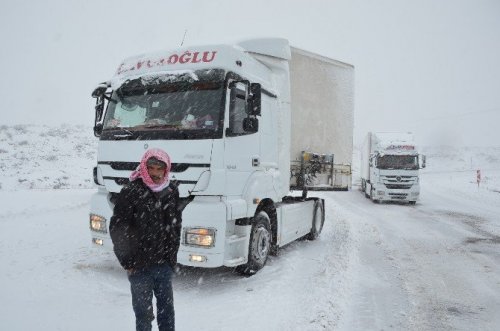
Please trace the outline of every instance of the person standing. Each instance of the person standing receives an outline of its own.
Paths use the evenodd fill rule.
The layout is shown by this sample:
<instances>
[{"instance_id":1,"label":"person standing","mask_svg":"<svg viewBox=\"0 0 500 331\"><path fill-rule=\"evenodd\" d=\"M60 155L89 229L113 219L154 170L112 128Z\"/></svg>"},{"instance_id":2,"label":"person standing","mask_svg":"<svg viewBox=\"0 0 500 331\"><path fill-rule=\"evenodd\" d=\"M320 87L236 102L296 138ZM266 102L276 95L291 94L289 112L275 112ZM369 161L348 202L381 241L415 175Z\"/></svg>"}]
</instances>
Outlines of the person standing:
<instances>
[{"instance_id":1,"label":"person standing","mask_svg":"<svg viewBox=\"0 0 500 331\"><path fill-rule=\"evenodd\" d=\"M117 198L109 228L115 254L121 265L127 272L131 290L133 308L136 319L136 331L151 330L151 324L154 319L152 301L154 293L157 303L157 322L160 331L175 330L175 317L173 300L172 279L173 271L177 262L177 253L179 248L182 219L182 212L180 206L178 188L169 179L171 164L169 155L161 149L150 149L145 152L137 169L132 172L129 183L123 187Z\"/></svg>"}]
</instances>

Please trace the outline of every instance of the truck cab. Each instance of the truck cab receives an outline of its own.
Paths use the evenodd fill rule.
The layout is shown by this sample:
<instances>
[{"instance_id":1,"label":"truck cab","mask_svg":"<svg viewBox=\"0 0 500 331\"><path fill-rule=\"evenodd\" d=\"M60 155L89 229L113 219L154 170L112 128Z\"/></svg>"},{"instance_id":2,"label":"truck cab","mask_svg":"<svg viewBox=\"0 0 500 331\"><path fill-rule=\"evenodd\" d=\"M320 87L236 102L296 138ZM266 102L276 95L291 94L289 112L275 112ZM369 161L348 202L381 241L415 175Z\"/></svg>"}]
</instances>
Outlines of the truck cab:
<instances>
[{"instance_id":1,"label":"truck cab","mask_svg":"<svg viewBox=\"0 0 500 331\"><path fill-rule=\"evenodd\" d=\"M418 199L420 194L419 169L425 167L425 156L418 153L416 146L413 141L413 135L404 133L399 134L391 133L370 133L365 141L365 145L362 152L362 168L361 189L365 194L365 196L376 202L385 201L404 201L414 205Z\"/></svg>"},{"instance_id":2,"label":"truck cab","mask_svg":"<svg viewBox=\"0 0 500 331\"><path fill-rule=\"evenodd\" d=\"M313 174L333 187L333 157L322 156L333 147L331 141L350 143L339 145L337 159L349 161L352 154L353 66L289 47L288 40L277 38L245 40L235 45L207 45L151 53L125 59L111 79L98 85L92 95L96 100L94 133L99 139L97 159L94 175L97 191L91 198L90 223L92 242L100 247L113 248L108 233L109 221L113 213L114 200L148 148L162 148L172 159L171 179L177 183L183 207L183 220L178 262L183 265L210 268L223 266L232 267L245 274L253 274L265 265L268 255L299 238L316 239L322 230L325 217L323 199L307 196L307 191L291 192L291 163L304 155L303 151L317 152L325 164ZM318 130L308 130L312 116L319 116ZM329 93L319 93L312 108L311 95L317 95L318 89ZM302 115L292 122L293 113ZM345 123L336 123L337 118L344 118ZM340 129L332 132L335 123ZM328 139L319 136L326 132ZM323 175L323 169L330 169Z\"/></svg>"}]
</instances>

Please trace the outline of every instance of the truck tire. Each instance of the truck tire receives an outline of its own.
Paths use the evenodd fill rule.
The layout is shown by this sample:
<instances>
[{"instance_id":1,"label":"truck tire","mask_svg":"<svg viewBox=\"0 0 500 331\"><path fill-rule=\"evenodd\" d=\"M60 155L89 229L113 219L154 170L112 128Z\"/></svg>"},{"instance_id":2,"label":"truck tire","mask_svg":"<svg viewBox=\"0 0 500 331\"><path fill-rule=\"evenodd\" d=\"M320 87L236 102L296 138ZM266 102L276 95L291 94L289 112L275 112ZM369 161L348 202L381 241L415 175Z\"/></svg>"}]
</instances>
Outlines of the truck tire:
<instances>
[{"instance_id":1,"label":"truck tire","mask_svg":"<svg viewBox=\"0 0 500 331\"><path fill-rule=\"evenodd\" d=\"M411 205L415 205L416 203L416 201L409 201L410 206Z\"/></svg>"},{"instance_id":2,"label":"truck tire","mask_svg":"<svg viewBox=\"0 0 500 331\"><path fill-rule=\"evenodd\" d=\"M312 224L310 232L305 238L309 240L313 240L317 239L321 232L323 227L325 218L324 211L324 205L322 201L323 200L316 200L314 207L312 220Z\"/></svg>"},{"instance_id":3,"label":"truck tire","mask_svg":"<svg viewBox=\"0 0 500 331\"><path fill-rule=\"evenodd\" d=\"M379 203L379 200L374 199L374 192L373 188L371 188L369 197L370 199L370 201L371 199L373 203Z\"/></svg>"},{"instance_id":4,"label":"truck tire","mask_svg":"<svg viewBox=\"0 0 500 331\"><path fill-rule=\"evenodd\" d=\"M271 249L272 238L269 217L267 213L261 210L254 218L251 229L248 253L248 260L246 264L236 267L236 271L244 275L251 276L264 267Z\"/></svg>"}]
</instances>

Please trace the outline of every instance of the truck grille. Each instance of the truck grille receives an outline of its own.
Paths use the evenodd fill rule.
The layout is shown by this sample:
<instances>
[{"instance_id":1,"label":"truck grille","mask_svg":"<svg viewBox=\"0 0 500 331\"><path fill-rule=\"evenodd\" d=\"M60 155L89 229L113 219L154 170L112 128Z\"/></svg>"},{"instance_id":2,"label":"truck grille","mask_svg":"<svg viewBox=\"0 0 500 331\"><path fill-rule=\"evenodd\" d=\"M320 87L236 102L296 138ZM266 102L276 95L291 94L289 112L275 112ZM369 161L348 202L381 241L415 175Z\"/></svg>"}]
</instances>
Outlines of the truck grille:
<instances>
[{"instance_id":1,"label":"truck grille","mask_svg":"<svg viewBox=\"0 0 500 331\"><path fill-rule=\"evenodd\" d=\"M133 171L139 166L139 162L116 162L112 161L110 162L98 162L98 164L103 165L108 165L114 170L124 170ZM189 167L196 167L209 168L211 164L200 164L180 163L171 163L171 172L177 173L186 171Z\"/></svg>"},{"instance_id":2,"label":"truck grille","mask_svg":"<svg viewBox=\"0 0 500 331\"><path fill-rule=\"evenodd\" d=\"M385 184L386 188L391 189L410 189L412 185L398 184Z\"/></svg>"},{"instance_id":3,"label":"truck grille","mask_svg":"<svg viewBox=\"0 0 500 331\"><path fill-rule=\"evenodd\" d=\"M387 189L398 189L407 190L411 188L413 184L415 184L417 180L417 177L411 176L385 176L382 178L384 185L385 185Z\"/></svg>"},{"instance_id":4,"label":"truck grille","mask_svg":"<svg viewBox=\"0 0 500 331\"><path fill-rule=\"evenodd\" d=\"M405 200L407 196L407 194L405 193L390 193L388 194L392 200Z\"/></svg>"},{"instance_id":5,"label":"truck grille","mask_svg":"<svg viewBox=\"0 0 500 331\"><path fill-rule=\"evenodd\" d=\"M189 196L203 173L210 170L210 164L182 163L173 163L171 171L172 176L171 180L177 182L181 198ZM126 185L129 181L130 172L136 169L139 164L138 162L126 162L102 161L97 163L101 168L102 173L105 185L108 191L118 193L124 185Z\"/></svg>"},{"instance_id":6,"label":"truck grille","mask_svg":"<svg viewBox=\"0 0 500 331\"><path fill-rule=\"evenodd\" d=\"M116 184L120 185L124 185L130 182L129 178L118 177L104 176L103 179L109 180L113 180ZM196 180L190 181L192 180L174 180L179 184L196 184L197 182Z\"/></svg>"}]
</instances>

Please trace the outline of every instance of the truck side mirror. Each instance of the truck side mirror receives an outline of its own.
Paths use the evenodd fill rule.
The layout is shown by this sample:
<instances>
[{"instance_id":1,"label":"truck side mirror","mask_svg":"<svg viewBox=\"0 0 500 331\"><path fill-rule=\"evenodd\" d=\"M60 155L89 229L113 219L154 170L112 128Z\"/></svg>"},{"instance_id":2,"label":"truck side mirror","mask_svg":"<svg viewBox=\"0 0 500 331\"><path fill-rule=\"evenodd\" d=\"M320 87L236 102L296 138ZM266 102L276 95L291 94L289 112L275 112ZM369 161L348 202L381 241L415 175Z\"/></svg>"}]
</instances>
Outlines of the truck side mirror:
<instances>
[{"instance_id":1,"label":"truck side mirror","mask_svg":"<svg viewBox=\"0 0 500 331\"><path fill-rule=\"evenodd\" d=\"M95 107L96 114L102 114L104 107L104 102L103 98L98 98ZM98 119L99 121L101 116L98 116L100 118ZM97 116L96 118L97 121Z\"/></svg>"},{"instance_id":2,"label":"truck side mirror","mask_svg":"<svg viewBox=\"0 0 500 331\"><path fill-rule=\"evenodd\" d=\"M95 110L95 118L94 123L96 127L98 124L101 120L103 115L104 107L104 99L103 95L99 97L98 97L96 101ZM99 131L99 135L96 134L95 126L94 129L94 134L97 138L99 136L101 131L102 131L102 124L101 126L101 130Z\"/></svg>"},{"instance_id":3,"label":"truck side mirror","mask_svg":"<svg viewBox=\"0 0 500 331\"><path fill-rule=\"evenodd\" d=\"M258 130L258 118L248 117L243 119L243 130L246 132L257 132Z\"/></svg>"},{"instance_id":4,"label":"truck side mirror","mask_svg":"<svg viewBox=\"0 0 500 331\"><path fill-rule=\"evenodd\" d=\"M250 104L249 115L258 116L262 115L261 114L261 85L258 83L252 83L250 88L252 96Z\"/></svg>"},{"instance_id":5,"label":"truck side mirror","mask_svg":"<svg viewBox=\"0 0 500 331\"><path fill-rule=\"evenodd\" d=\"M104 104L105 94L108 88L108 83L101 83L93 91L91 97L96 98L95 113L94 130L94 134L97 138L102 134L103 126L101 122L104 110Z\"/></svg>"},{"instance_id":6,"label":"truck side mirror","mask_svg":"<svg viewBox=\"0 0 500 331\"><path fill-rule=\"evenodd\" d=\"M104 84L101 84L97 87L96 87L92 93L92 97L94 98L98 98L103 96L105 93L108 87Z\"/></svg>"},{"instance_id":7,"label":"truck side mirror","mask_svg":"<svg viewBox=\"0 0 500 331\"><path fill-rule=\"evenodd\" d=\"M421 168L425 168L426 166L426 157L425 155L421 155L422 159L422 163Z\"/></svg>"}]
</instances>

